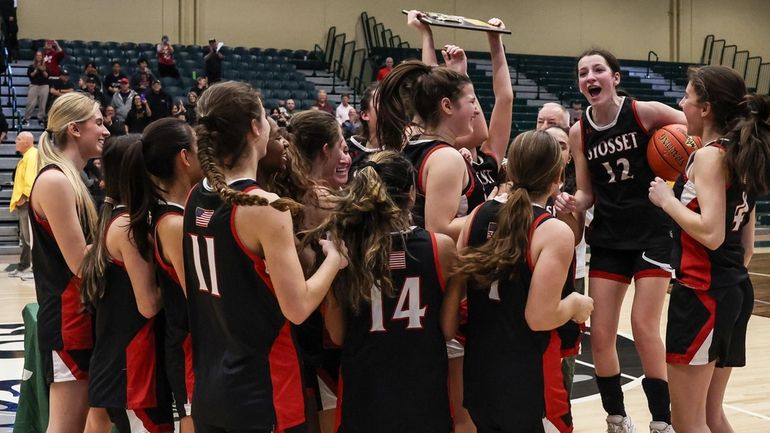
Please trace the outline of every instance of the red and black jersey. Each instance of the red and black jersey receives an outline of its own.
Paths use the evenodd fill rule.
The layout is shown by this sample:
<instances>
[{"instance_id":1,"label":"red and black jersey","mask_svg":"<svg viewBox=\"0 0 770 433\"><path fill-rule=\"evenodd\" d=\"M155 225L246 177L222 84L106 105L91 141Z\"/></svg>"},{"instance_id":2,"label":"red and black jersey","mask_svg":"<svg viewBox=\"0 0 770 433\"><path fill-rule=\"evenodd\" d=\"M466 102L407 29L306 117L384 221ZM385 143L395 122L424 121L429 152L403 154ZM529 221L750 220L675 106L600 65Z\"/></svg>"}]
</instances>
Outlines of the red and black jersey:
<instances>
[{"instance_id":1,"label":"red and black jersey","mask_svg":"<svg viewBox=\"0 0 770 433\"><path fill-rule=\"evenodd\" d=\"M464 366L464 405L472 411L477 409L500 414L505 431L543 432L546 419L560 432L572 432L572 421L568 396L563 384L561 369L561 355L562 343L558 331L532 331L526 322L525 311L534 264L527 253L527 259L519 264L510 278L493 283L490 287L468 287L468 314ZM471 224L468 240L468 246L480 246L496 232L498 213L504 202L504 197L485 202L475 215ZM534 218L530 233L530 240L536 228L545 221L554 217L543 208L533 206Z\"/></svg>"},{"instance_id":2,"label":"red and black jersey","mask_svg":"<svg viewBox=\"0 0 770 433\"><path fill-rule=\"evenodd\" d=\"M178 413L182 416L188 415L191 401L194 379L192 368L192 346L188 320L187 301L178 276L172 264L168 263L163 256L163 247L157 232L157 227L162 219L168 216L183 216L184 207L176 203L160 202L154 210L152 217L154 236L154 252L158 282L163 295L165 319L165 368L174 397Z\"/></svg>"},{"instance_id":3,"label":"red and black jersey","mask_svg":"<svg viewBox=\"0 0 770 433\"><path fill-rule=\"evenodd\" d=\"M208 425L228 429L285 429L304 423L304 408L300 368L288 321L281 312L264 259L249 251L242 243L235 229L235 217L238 207L225 203L205 180L193 188L187 201L184 214L184 261L192 340L195 387L193 397L193 410L196 420ZM250 178L232 181L230 187L242 192L257 188L256 182Z\"/></svg>"},{"instance_id":4,"label":"red and black jersey","mask_svg":"<svg viewBox=\"0 0 770 433\"><path fill-rule=\"evenodd\" d=\"M489 154L483 152L480 148L476 148L477 157L471 164L476 178L477 185L479 185L483 191L485 197L489 197L493 190L498 184L499 166L497 160Z\"/></svg>"},{"instance_id":5,"label":"red and black jersey","mask_svg":"<svg viewBox=\"0 0 770 433\"><path fill-rule=\"evenodd\" d=\"M359 136L352 136L346 140L348 145L348 151L351 158L351 162L349 170L349 176L352 176L357 169L373 154L381 150L382 149L369 148L366 146L367 142L366 138Z\"/></svg>"},{"instance_id":6,"label":"red and black jersey","mask_svg":"<svg viewBox=\"0 0 770 433\"><path fill-rule=\"evenodd\" d=\"M655 177L647 162L646 151L651 134L643 126L637 115L635 101L630 98L624 99L615 119L609 125L599 126L591 119L591 106L584 112L580 121L583 149L588 164L595 201L594 218L586 233L586 239L589 244L612 249L644 249L670 242L671 220L662 210L651 203L648 198L649 184Z\"/></svg>"},{"instance_id":7,"label":"red and black jersey","mask_svg":"<svg viewBox=\"0 0 770 433\"><path fill-rule=\"evenodd\" d=\"M755 205L756 199L748 195L738 182L729 182L726 187L725 237L723 243L715 250L709 250L674 223L674 245L672 263L675 267L677 280L684 286L698 290L705 290L736 286L748 278L748 272L744 264L745 251L741 239L742 232L746 226ZM687 165L686 174L681 175L674 185L675 196L690 210L697 213L701 211L694 183L688 177L692 164L697 156L696 152L691 155ZM727 139L722 139L718 142L707 144L724 148L727 144ZM748 227L749 231L754 227Z\"/></svg>"},{"instance_id":8,"label":"red and black jersey","mask_svg":"<svg viewBox=\"0 0 770 433\"><path fill-rule=\"evenodd\" d=\"M424 165L432 153L439 149L447 147L453 147L446 143L436 140L423 140L417 139L411 141L404 147L403 151L406 157L411 161L417 172L417 187L415 204L412 210L413 223L421 227L425 227L425 185L423 185L422 176ZM461 217L468 214L479 205L485 201L486 197L483 189L477 182L476 175L471 165L466 162L469 178L468 184L463 188L460 203L456 217Z\"/></svg>"},{"instance_id":9,"label":"red and black jersey","mask_svg":"<svg viewBox=\"0 0 770 433\"><path fill-rule=\"evenodd\" d=\"M391 239L393 247L390 257L390 268L394 291L392 297L382 293L376 287L371 290L371 303L356 314L348 312L346 333L342 356L342 379L343 383L340 432L349 433L389 433L394 432L447 433L451 431L451 424L447 385L447 356L445 342L439 323L444 284L435 237L432 233L416 227L409 232L392 234Z\"/></svg>"},{"instance_id":10,"label":"red and black jersey","mask_svg":"<svg viewBox=\"0 0 770 433\"><path fill-rule=\"evenodd\" d=\"M161 353L163 349L163 319L161 314L149 319L143 316L139 311L135 295L125 264L113 258L108 262L105 272L105 290L102 298L97 301L95 317L96 340L91 361L91 369L89 381L89 404L94 407L137 409L153 408L171 404ZM112 213L112 220L108 226L107 231L117 218L128 213L126 206L117 206Z\"/></svg>"},{"instance_id":11,"label":"red and black jersey","mask_svg":"<svg viewBox=\"0 0 770 433\"><path fill-rule=\"evenodd\" d=\"M31 206L30 219L30 228L32 235L32 247L31 251L37 301L39 305L38 317L38 339L41 352L57 350L88 350L93 348L94 334L92 316L85 311L81 303L79 290L80 280L69 268L57 243L49 223L38 215ZM49 165L40 170L37 176L50 169L60 170L55 165ZM34 183L29 203L34 200Z\"/></svg>"}]
</instances>

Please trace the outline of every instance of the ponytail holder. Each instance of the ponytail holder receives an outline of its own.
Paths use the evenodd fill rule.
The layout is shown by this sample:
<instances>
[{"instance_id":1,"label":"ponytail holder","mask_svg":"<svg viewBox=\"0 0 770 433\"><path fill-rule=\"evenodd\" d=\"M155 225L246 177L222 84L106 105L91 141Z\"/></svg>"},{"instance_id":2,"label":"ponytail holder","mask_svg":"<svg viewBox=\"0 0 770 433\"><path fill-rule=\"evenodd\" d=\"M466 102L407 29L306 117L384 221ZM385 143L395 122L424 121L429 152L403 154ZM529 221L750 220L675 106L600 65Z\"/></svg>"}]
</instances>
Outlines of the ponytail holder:
<instances>
[{"instance_id":1,"label":"ponytail holder","mask_svg":"<svg viewBox=\"0 0 770 433\"><path fill-rule=\"evenodd\" d=\"M111 205L113 207L117 205L117 201L113 198L108 196L104 198L104 202Z\"/></svg>"},{"instance_id":2,"label":"ponytail holder","mask_svg":"<svg viewBox=\"0 0 770 433\"><path fill-rule=\"evenodd\" d=\"M370 167L374 169L374 171L378 173L379 175L379 166L376 162L372 161L367 161L361 165L359 169L363 169L367 167Z\"/></svg>"},{"instance_id":3,"label":"ponytail holder","mask_svg":"<svg viewBox=\"0 0 770 433\"><path fill-rule=\"evenodd\" d=\"M525 184L521 183L517 183L513 182L512 185L513 189L523 189L529 191L529 186Z\"/></svg>"}]
</instances>

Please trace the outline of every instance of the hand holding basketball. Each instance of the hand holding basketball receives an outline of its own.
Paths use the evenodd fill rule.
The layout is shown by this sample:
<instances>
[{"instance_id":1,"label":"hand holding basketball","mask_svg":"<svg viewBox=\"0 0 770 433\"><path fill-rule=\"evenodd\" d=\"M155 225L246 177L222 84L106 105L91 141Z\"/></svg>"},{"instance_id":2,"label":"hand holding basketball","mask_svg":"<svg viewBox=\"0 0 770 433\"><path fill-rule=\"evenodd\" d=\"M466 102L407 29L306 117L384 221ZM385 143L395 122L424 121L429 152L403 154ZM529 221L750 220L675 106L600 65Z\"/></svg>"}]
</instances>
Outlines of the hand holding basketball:
<instances>
[{"instance_id":1,"label":"hand holding basketball","mask_svg":"<svg viewBox=\"0 0 770 433\"><path fill-rule=\"evenodd\" d=\"M687 135L687 125L672 124L660 128L654 132L650 138L647 148L647 160L654 174L668 181L673 181L677 179L680 174L684 173L689 156L693 152L702 146L700 137L695 137Z\"/></svg>"},{"instance_id":2,"label":"hand holding basketball","mask_svg":"<svg viewBox=\"0 0 770 433\"><path fill-rule=\"evenodd\" d=\"M649 199L654 205L662 208L664 203L666 200L674 198L674 194L673 191L665 181L659 177L657 177L650 183L649 194Z\"/></svg>"}]
</instances>

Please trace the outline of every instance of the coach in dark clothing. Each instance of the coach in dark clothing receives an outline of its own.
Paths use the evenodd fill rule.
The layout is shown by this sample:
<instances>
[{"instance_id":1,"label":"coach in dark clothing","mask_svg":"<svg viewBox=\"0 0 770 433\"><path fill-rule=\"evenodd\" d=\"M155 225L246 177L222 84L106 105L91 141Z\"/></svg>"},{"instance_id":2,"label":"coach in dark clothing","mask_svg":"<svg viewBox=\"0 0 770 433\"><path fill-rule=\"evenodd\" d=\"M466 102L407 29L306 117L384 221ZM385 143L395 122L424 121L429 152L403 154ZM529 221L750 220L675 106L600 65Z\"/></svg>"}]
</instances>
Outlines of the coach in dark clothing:
<instances>
[{"instance_id":1,"label":"coach in dark clothing","mask_svg":"<svg viewBox=\"0 0 770 433\"><path fill-rule=\"evenodd\" d=\"M171 112L171 97L162 90L160 80L154 80L151 87L151 91L147 93L146 98L152 114L150 120L153 121L170 116Z\"/></svg>"},{"instance_id":2,"label":"coach in dark clothing","mask_svg":"<svg viewBox=\"0 0 770 433\"><path fill-rule=\"evenodd\" d=\"M216 39L210 39L208 46L204 48L204 56L206 75L208 79L208 83L211 84L215 83L221 80L222 68L222 61L224 56L221 52Z\"/></svg>"}]
</instances>

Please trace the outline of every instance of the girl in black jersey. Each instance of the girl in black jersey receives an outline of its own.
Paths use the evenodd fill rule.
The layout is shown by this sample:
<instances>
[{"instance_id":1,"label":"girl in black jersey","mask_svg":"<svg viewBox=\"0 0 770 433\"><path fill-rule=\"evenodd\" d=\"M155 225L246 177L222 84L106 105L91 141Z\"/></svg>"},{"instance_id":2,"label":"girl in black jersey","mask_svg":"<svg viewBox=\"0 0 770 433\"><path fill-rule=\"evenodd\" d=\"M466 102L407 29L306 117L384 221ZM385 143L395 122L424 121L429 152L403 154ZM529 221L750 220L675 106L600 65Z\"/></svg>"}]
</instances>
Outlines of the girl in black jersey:
<instances>
[{"instance_id":1,"label":"girl in black jersey","mask_svg":"<svg viewBox=\"0 0 770 433\"><path fill-rule=\"evenodd\" d=\"M674 221L676 282L671 294L666 335L666 345L673 424L678 433L701 432L733 432L721 405L732 368L745 366L745 345L747 324L753 308L753 288L746 269L753 253L756 197L767 194L770 186L770 96L749 96L743 78L733 70L721 65L690 69L686 92L680 104L687 118L688 134L702 137L704 146L691 155L685 174L679 177L673 191L659 178L650 184L649 196L652 203L662 208Z\"/></svg>"},{"instance_id":2,"label":"girl in black jersey","mask_svg":"<svg viewBox=\"0 0 770 433\"><path fill-rule=\"evenodd\" d=\"M608 431L631 433L635 427L625 411L620 380L620 367L615 345L620 311L628 286L633 278L635 282L631 324L635 343L645 375L643 385L652 417L651 432L664 432L671 423L663 343L660 337L659 323L668 284L670 280L670 219L647 200L647 186L654 177L646 159L646 148L652 130L665 125L686 122L683 113L658 102L638 102L618 95L616 89L620 82L620 65L612 54L602 50L590 50L579 56L577 71L579 88L590 104L579 121L570 128L570 148L575 165L577 185L575 196L561 194L555 203L560 210L584 212L594 205L594 218L586 234L586 239L591 248L591 267L589 273L589 291L596 304L591 319L591 346L597 382L607 416Z\"/></svg>"},{"instance_id":3,"label":"girl in black jersey","mask_svg":"<svg viewBox=\"0 0 770 433\"><path fill-rule=\"evenodd\" d=\"M192 366L191 340L188 320L182 247L183 204L191 187L202 178L193 129L182 120L167 118L152 122L144 132L141 142L141 153L132 153L133 158L126 158L128 178L134 191L128 203L135 230L151 234L154 241L152 247L156 272L163 299L165 324L164 337L164 358L166 374L172 391L182 433L194 433L193 420L191 416L191 404L194 381ZM151 215L150 225L145 217Z\"/></svg>"},{"instance_id":4,"label":"girl in black jersey","mask_svg":"<svg viewBox=\"0 0 770 433\"><path fill-rule=\"evenodd\" d=\"M381 149L378 143L376 130L377 120L377 82L366 88L360 100L360 108L362 129L360 135L354 135L347 140L348 148L351 159L350 174L369 156L373 153Z\"/></svg>"},{"instance_id":5,"label":"girl in black jersey","mask_svg":"<svg viewBox=\"0 0 770 433\"><path fill-rule=\"evenodd\" d=\"M455 273L468 284L468 318L464 378L464 401L479 432L572 432L572 422L568 399L561 373L561 340L556 329L571 320L582 324L588 317L594 304L591 299L575 292L564 293L564 287L571 287L570 273L574 252L574 234L568 226L545 210L546 201L559 188L563 164L558 144L550 135L541 131L529 131L519 135L512 143L507 156L507 171L512 183L509 192L486 202L472 213L464 227L458 246L467 248L461 251ZM450 330L456 324L458 300L463 296L457 285L447 295L449 308L445 311L445 326Z\"/></svg>"},{"instance_id":6,"label":"girl in black jersey","mask_svg":"<svg viewBox=\"0 0 770 433\"><path fill-rule=\"evenodd\" d=\"M163 318L156 317L162 308L162 296L155 277L155 270L152 261L152 246L146 212L133 221L126 204L130 204L146 191L135 189L135 183L129 182L129 162L141 158L141 140L136 134L113 139L105 145L102 161L105 177L106 202L101 211L93 245L83 261L83 278L81 296L85 305L96 314L96 339L91 364L91 373L89 385L89 402L92 407L105 408L120 433L149 431L166 432L174 431L170 395L162 361L163 339Z\"/></svg>"},{"instance_id":7,"label":"girl in black jersey","mask_svg":"<svg viewBox=\"0 0 770 433\"><path fill-rule=\"evenodd\" d=\"M325 240L319 241L325 256L316 272L306 280L295 248L290 209L298 207L297 203L264 191L255 181L259 160L265 156L269 127L261 101L253 88L241 82L223 82L209 88L197 103L201 122L196 128L199 160L206 178L192 189L185 206L183 248L195 377L193 400L194 421L197 433L243 431L255 432L288 431L302 428L305 418L299 365L288 322L302 323L320 304L338 270L348 264L333 244Z\"/></svg>"},{"instance_id":8,"label":"girl in black jersey","mask_svg":"<svg viewBox=\"0 0 770 433\"><path fill-rule=\"evenodd\" d=\"M33 236L32 259L38 305L38 337L41 355L47 381L50 385L48 433L84 431L88 409L88 384L89 362L93 346L93 329L91 316L82 309L79 294L81 264L91 241L97 218L95 209L87 188L81 180L80 173L89 159L98 157L109 133L103 125L98 103L78 92L58 97L48 113L48 126L39 139L39 171L29 198L31 207L30 226ZM93 423L89 415L88 431L101 431L104 427L103 423ZM107 421L103 415L92 419Z\"/></svg>"},{"instance_id":9,"label":"girl in black jersey","mask_svg":"<svg viewBox=\"0 0 770 433\"><path fill-rule=\"evenodd\" d=\"M359 168L342 194L332 199L333 208L330 220L315 231L315 237L330 233L331 238L344 243L354 254L350 255L351 266L338 276L328 297L325 320L332 339L342 346L342 392L340 433L387 433L394 432L449 433L452 429L447 388L447 353L439 319L445 282L444 275L448 274L454 261L455 245L450 237L410 225L409 211L414 199L414 168L402 154L391 151L383 151L375 154Z\"/></svg>"}]
</instances>

